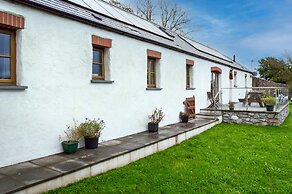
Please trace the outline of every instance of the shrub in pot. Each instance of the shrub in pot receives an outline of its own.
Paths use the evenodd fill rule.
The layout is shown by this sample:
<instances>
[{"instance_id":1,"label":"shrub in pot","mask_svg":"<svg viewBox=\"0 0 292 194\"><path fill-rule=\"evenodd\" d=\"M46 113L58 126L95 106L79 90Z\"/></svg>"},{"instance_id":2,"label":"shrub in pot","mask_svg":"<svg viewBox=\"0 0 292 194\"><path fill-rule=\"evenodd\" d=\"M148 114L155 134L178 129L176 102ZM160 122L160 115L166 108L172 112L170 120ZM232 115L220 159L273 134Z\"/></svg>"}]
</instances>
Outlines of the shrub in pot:
<instances>
[{"instance_id":1,"label":"shrub in pot","mask_svg":"<svg viewBox=\"0 0 292 194\"><path fill-rule=\"evenodd\" d=\"M148 131L151 132L158 132L159 124L163 119L165 115L164 114L162 110L163 109L158 109L156 108L151 115L149 115L150 122L148 124Z\"/></svg>"},{"instance_id":2,"label":"shrub in pot","mask_svg":"<svg viewBox=\"0 0 292 194\"><path fill-rule=\"evenodd\" d=\"M88 149L94 149L98 147L98 142L101 132L104 127L104 121L99 119L95 120L94 118L93 120L86 118L85 122L81 123L79 127L80 133L81 131L82 136L84 136L85 148Z\"/></svg>"},{"instance_id":3,"label":"shrub in pot","mask_svg":"<svg viewBox=\"0 0 292 194\"><path fill-rule=\"evenodd\" d=\"M271 96L267 96L262 99L262 100L266 107L267 111L274 111L274 107L276 103L276 98Z\"/></svg>"},{"instance_id":4,"label":"shrub in pot","mask_svg":"<svg viewBox=\"0 0 292 194\"><path fill-rule=\"evenodd\" d=\"M188 123L189 119L189 113L181 112L180 113L180 119L182 123Z\"/></svg>"},{"instance_id":5,"label":"shrub in pot","mask_svg":"<svg viewBox=\"0 0 292 194\"><path fill-rule=\"evenodd\" d=\"M76 152L78 148L79 140L81 138L81 134L79 130L79 127L76 121L74 121L74 126L67 126L67 130L64 131L65 135L62 139L62 137L59 138L62 140L62 146L65 153L70 154L71 154Z\"/></svg>"}]
</instances>

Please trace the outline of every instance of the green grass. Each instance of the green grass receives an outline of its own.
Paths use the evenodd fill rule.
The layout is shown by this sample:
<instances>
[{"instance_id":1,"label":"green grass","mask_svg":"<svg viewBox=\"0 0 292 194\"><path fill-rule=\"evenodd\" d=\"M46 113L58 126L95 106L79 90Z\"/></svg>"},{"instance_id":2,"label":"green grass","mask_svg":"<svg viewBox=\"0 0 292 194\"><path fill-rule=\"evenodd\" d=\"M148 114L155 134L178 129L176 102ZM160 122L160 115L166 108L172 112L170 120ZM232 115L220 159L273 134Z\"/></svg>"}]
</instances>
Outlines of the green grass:
<instances>
[{"instance_id":1,"label":"green grass","mask_svg":"<svg viewBox=\"0 0 292 194\"><path fill-rule=\"evenodd\" d=\"M62 188L49 192L50 193L161 193L266 193L292 193L292 105L290 108L290 115L283 125L279 127L265 127L246 125L240 125L222 124L218 125L204 133L189 140L179 145L141 160L119 169L113 170L107 173L94 177L89 178Z\"/></svg>"}]
</instances>

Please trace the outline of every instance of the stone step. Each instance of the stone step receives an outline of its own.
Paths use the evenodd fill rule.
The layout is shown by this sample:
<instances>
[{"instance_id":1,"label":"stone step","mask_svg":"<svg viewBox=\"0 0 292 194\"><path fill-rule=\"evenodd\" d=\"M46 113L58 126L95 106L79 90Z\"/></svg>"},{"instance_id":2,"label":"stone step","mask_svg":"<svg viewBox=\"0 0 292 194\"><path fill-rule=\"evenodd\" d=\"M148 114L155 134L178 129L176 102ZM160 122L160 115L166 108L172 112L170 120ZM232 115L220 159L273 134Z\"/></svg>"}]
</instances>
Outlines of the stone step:
<instances>
[{"instance_id":1,"label":"stone step","mask_svg":"<svg viewBox=\"0 0 292 194\"><path fill-rule=\"evenodd\" d=\"M214 116L212 117L216 116L219 117L217 116L222 116L222 115L221 111L220 113L206 112L199 112L201 113L197 113L196 115L207 116Z\"/></svg>"},{"instance_id":2,"label":"stone step","mask_svg":"<svg viewBox=\"0 0 292 194\"><path fill-rule=\"evenodd\" d=\"M217 110L215 111L211 109L200 109L200 113L212 113L216 112L214 113L222 114L222 111L221 110Z\"/></svg>"},{"instance_id":3,"label":"stone step","mask_svg":"<svg viewBox=\"0 0 292 194\"><path fill-rule=\"evenodd\" d=\"M214 119L212 120L219 118L217 117L217 115L215 119L214 114L213 116L203 115L196 115L196 118L205 119Z\"/></svg>"}]
</instances>

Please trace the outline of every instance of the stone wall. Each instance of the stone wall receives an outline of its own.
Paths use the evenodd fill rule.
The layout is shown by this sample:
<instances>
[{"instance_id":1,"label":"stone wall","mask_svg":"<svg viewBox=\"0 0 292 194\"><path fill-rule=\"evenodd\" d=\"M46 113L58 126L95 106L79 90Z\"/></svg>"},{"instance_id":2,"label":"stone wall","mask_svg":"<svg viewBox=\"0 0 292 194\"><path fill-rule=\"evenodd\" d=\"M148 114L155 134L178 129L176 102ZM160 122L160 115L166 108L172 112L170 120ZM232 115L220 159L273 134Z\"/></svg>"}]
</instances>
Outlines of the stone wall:
<instances>
[{"instance_id":1,"label":"stone wall","mask_svg":"<svg viewBox=\"0 0 292 194\"><path fill-rule=\"evenodd\" d=\"M288 104L276 112L269 112L263 111L265 112L247 111L234 111L224 110L223 113L223 122L228 123L245 124L249 124L267 126L278 126L282 124L287 117L289 113L289 108Z\"/></svg>"},{"instance_id":2,"label":"stone wall","mask_svg":"<svg viewBox=\"0 0 292 194\"><path fill-rule=\"evenodd\" d=\"M286 84L278 83L271 81L270 81L263 79L255 77L252 77L252 83L253 87L289 87Z\"/></svg>"}]
</instances>

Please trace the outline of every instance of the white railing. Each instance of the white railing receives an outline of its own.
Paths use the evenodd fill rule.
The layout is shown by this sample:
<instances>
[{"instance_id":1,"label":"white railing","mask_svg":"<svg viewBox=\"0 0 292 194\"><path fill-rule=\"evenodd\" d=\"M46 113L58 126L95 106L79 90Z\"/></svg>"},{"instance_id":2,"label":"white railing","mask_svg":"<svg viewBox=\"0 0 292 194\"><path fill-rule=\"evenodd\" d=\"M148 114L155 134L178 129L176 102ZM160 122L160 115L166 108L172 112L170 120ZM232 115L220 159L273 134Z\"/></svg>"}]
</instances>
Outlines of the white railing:
<instances>
[{"instance_id":1,"label":"white railing","mask_svg":"<svg viewBox=\"0 0 292 194\"><path fill-rule=\"evenodd\" d=\"M287 87L234 87L230 88L221 88L221 89L214 97L215 100L220 94L220 104L227 104L230 102L239 102L239 99L244 99L246 100L246 104L244 103L247 111L250 108L249 103L248 96L253 92L258 94L257 98L262 98L266 96L271 96L275 97L276 103L275 108L276 106L276 111L277 110L283 105L287 104L289 99L288 95L289 95Z\"/></svg>"}]
</instances>

